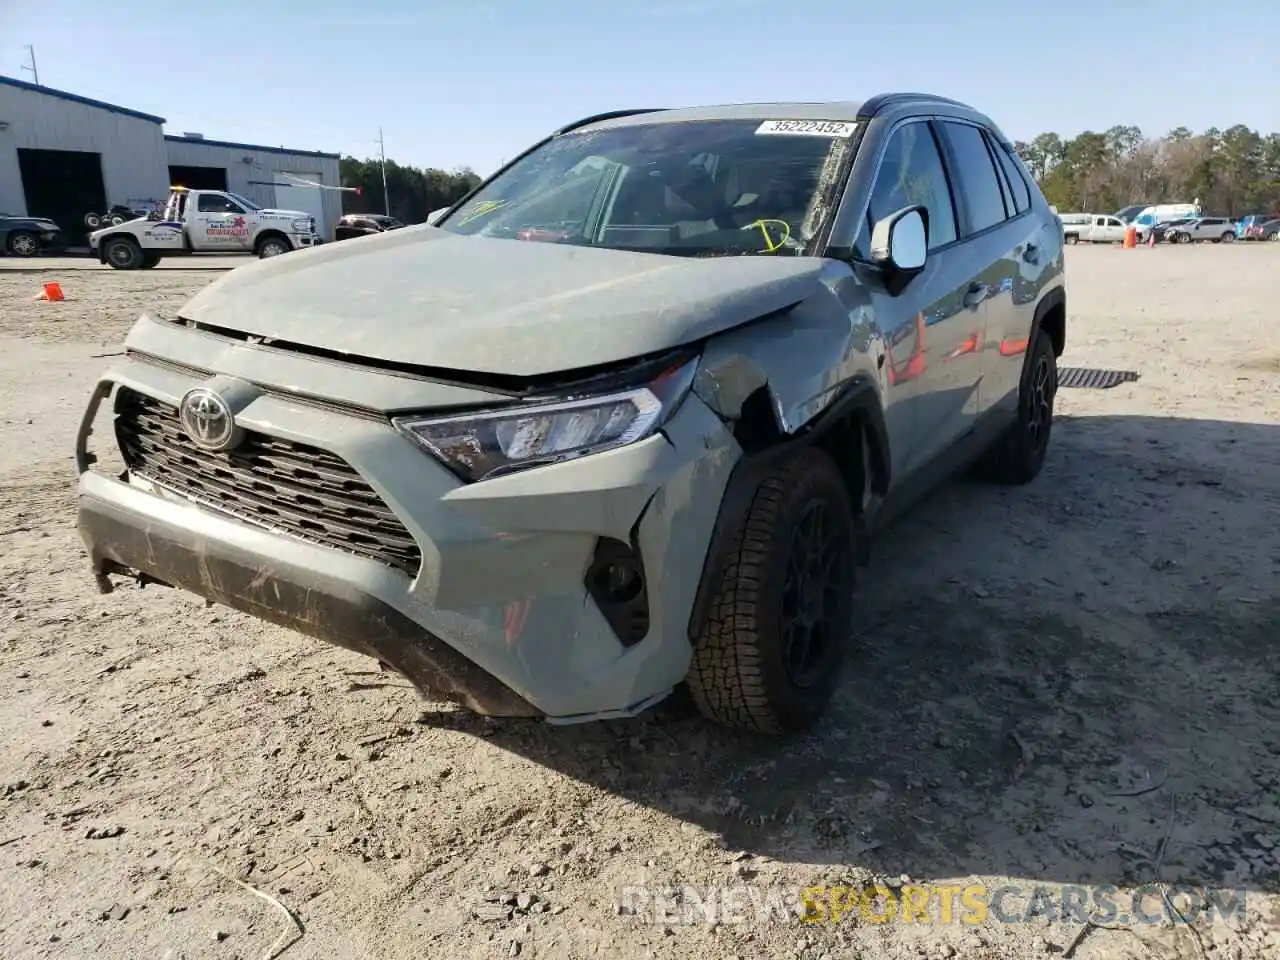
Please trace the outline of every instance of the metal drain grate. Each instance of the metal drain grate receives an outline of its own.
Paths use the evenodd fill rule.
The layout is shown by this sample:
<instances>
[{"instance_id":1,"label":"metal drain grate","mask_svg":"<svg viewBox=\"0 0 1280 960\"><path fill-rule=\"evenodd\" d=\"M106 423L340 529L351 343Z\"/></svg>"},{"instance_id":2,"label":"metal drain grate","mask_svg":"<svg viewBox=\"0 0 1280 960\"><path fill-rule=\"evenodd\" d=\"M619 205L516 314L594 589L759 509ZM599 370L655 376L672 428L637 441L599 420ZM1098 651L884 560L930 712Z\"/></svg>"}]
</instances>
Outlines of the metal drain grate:
<instances>
[{"instance_id":1,"label":"metal drain grate","mask_svg":"<svg viewBox=\"0 0 1280 960\"><path fill-rule=\"evenodd\" d=\"M1103 389L1109 389L1125 383L1135 382L1140 378L1137 372L1087 368L1063 367L1058 370L1058 388Z\"/></svg>"}]
</instances>

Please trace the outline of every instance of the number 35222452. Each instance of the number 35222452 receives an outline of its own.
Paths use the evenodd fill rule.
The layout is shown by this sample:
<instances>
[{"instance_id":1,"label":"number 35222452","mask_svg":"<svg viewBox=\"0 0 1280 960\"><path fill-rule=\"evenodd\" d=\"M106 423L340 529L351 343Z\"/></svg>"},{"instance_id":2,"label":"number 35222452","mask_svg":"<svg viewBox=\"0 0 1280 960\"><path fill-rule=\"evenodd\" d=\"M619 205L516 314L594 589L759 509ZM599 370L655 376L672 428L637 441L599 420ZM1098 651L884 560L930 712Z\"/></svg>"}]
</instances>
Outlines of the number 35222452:
<instances>
[{"instance_id":1,"label":"number 35222452","mask_svg":"<svg viewBox=\"0 0 1280 960\"><path fill-rule=\"evenodd\" d=\"M840 138L851 137L856 128L856 122L820 120L794 119L796 120L765 120L755 131L757 135L801 135Z\"/></svg>"}]
</instances>

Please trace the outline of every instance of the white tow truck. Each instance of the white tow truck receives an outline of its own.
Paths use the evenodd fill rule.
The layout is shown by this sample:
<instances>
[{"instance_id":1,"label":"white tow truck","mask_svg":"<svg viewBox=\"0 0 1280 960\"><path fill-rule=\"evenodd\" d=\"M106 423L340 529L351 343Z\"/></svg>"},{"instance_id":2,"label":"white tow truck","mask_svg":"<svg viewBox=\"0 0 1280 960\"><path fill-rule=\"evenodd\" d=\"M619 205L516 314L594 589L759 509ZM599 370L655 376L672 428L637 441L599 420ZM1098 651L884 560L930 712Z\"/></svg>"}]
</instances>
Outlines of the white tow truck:
<instances>
[{"instance_id":1,"label":"white tow truck","mask_svg":"<svg viewBox=\"0 0 1280 960\"><path fill-rule=\"evenodd\" d=\"M265 258L320 243L313 216L303 211L264 208L237 194L225 191L191 189L174 186L162 211L94 231L88 237L91 250L101 262L117 269L143 269L155 267L163 257L202 254L250 254Z\"/></svg>"}]
</instances>

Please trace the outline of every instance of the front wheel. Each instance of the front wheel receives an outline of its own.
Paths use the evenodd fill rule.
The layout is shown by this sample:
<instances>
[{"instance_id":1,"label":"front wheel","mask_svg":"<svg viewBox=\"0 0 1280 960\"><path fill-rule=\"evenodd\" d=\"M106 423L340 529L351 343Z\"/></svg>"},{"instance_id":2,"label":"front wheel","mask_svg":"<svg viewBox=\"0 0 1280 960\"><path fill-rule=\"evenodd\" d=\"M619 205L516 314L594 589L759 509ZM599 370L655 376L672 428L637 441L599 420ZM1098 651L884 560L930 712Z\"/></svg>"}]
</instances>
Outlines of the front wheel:
<instances>
[{"instance_id":1,"label":"front wheel","mask_svg":"<svg viewBox=\"0 0 1280 960\"><path fill-rule=\"evenodd\" d=\"M7 246L8 251L12 256L28 258L36 256L39 252L39 240L37 234L26 232L15 232L9 235Z\"/></svg>"},{"instance_id":2,"label":"front wheel","mask_svg":"<svg viewBox=\"0 0 1280 960\"><path fill-rule=\"evenodd\" d=\"M707 620L699 626L686 685L702 714L731 727L773 734L798 733L820 718L834 692L852 626L856 528L848 492L835 463L822 451L810 447L774 467L759 483L726 552L709 566L711 598Z\"/></svg>"},{"instance_id":3,"label":"front wheel","mask_svg":"<svg viewBox=\"0 0 1280 960\"><path fill-rule=\"evenodd\" d=\"M1030 346L1021 377L1016 418L1003 435L976 465L976 472L982 478L1009 485L1026 484L1035 479L1042 469L1050 440L1058 375L1052 339L1046 331L1040 330Z\"/></svg>"},{"instance_id":4,"label":"front wheel","mask_svg":"<svg viewBox=\"0 0 1280 960\"><path fill-rule=\"evenodd\" d=\"M105 260L112 268L122 270L137 269L143 266L144 254L137 242L127 237L116 237L107 242L103 251Z\"/></svg>"},{"instance_id":5,"label":"front wheel","mask_svg":"<svg viewBox=\"0 0 1280 960\"><path fill-rule=\"evenodd\" d=\"M1079 243L1079 239L1078 235L1073 234L1069 234L1064 237L1066 243L1071 245L1075 245Z\"/></svg>"},{"instance_id":6,"label":"front wheel","mask_svg":"<svg viewBox=\"0 0 1280 960\"><path fill-rule=\"evenodd\" d=\"M261 242L258 247L258 256L261 258L267 258L281 255L290 252L291 248L288 242L282 238L274 237L268 237Z\"/></svg>"}]
</instances>

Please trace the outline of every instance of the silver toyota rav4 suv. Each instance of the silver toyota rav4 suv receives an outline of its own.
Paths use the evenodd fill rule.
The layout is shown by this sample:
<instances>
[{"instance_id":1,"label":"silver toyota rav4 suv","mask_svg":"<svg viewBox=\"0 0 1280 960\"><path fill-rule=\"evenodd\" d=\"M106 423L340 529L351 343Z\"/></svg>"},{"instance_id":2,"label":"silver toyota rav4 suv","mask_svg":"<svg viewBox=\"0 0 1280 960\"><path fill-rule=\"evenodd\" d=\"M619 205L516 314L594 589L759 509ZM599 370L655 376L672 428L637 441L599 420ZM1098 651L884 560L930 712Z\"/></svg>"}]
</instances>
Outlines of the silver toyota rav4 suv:
<instances>
[{"instance_id":1,"label":"silver toyota rav4 suv","mask_svg":"<svg viewBox=\"0 0 1280 960\"><path fill-rule=\"evenodd\" d=\"M705 714L731 726L785 734L811 725L831 698L858 611L852 586L872 532L929 485L966 466L1006 484L1032 481L1045 459L1066 324L1062 228L1004 134L981 112L936 95L892 93L859 103L785 103L611 112L566 126L520 155L434 222L245 265L212 284L172 316L142 316L92 397L77 444L80 529L103 592L119 577L170 585L375 658L407 677L429 700L454 702L486 715L539 717L561 723L638 714L684 684ZM98 444L92 425L112 422L116 451Z\"/></svg>"}]
</instances>

